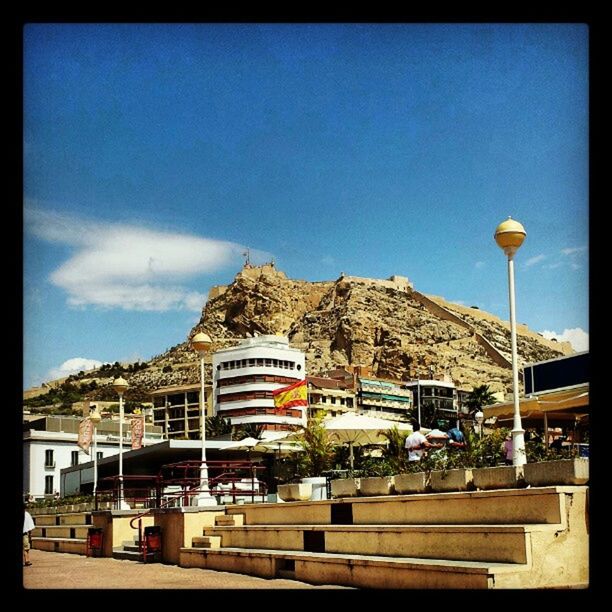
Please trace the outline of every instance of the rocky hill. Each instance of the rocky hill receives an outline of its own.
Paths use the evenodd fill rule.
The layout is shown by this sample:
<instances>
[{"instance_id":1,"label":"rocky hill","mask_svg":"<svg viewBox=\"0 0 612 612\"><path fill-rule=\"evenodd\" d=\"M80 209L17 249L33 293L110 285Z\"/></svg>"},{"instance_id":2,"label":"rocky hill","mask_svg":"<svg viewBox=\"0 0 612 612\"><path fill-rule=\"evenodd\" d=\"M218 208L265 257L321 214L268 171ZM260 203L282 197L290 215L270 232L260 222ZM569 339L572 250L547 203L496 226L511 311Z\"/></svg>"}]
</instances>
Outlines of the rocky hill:
<instances>
[{"instance_id":1,"label":"rocky hill","mask_svg":"<svg viewBox=\"0 0 612 612\"><path fill-rule=\"evenodd\" d=\"M510 343L509 324L488 313L447 302L442 298L420 294L403 276L383 280L344 276L330 282L311 282L289 279L272 265L245 267L228 287L217 287L212 290L199 322L189 333L185 342L152 359L148 368L133 375L130 381L142 388L199 382L197 355L189 348L188 341L197 331L206 331L214 341L214 349L236 344L242 338L260 334L280 334L289 336L291 345L306 352L307 374L321 374L334 367L350 364L370 366L376 376L401 380L448 376L460 386L468 389L475 385L488 383L494 391L511 389ZM520 362L533 362L573 353L571 345L548 340L521 325L518 329L518 349Z\"/></svg>"},{"instance_id":2,"label":"rocky hill","mask_svg":"<svg viewBox=\"0 0 612 612\"><path fill-rule=\"evenodd\" d=\"M370 279L341 275L336 281L312 282L289 279L271 263L260 267L245 266L230 285L212 288L197 325L189 331L185 341L133 369L93 371L70 377L77 384L97 383L97 390L87 395L93 399L111 399L116 396L110 385L113 375L123 375L131 383L126 398L141 401L150 390L165 386L199 383L198 357L189 346L189 339L199 331L206 331L213 340L213 350L236 344L243 338L261 334L279 334L288 336L291 345L305 351L307 374L323 374L334 367L352 364L369 366L375 376L400 380L449 376L460 387L469 389L478 384L489 384L492 391L511 391L510 336L509 324L486 312L450 303L439 297L425 295L414 289L408 279L395 276L388 280ZM573 352L570 344L548 340L522 325L518 325L518 349L520 363L541 361ZM212 373L207 363L207 377Z\"/></svg>"}]
</instances>

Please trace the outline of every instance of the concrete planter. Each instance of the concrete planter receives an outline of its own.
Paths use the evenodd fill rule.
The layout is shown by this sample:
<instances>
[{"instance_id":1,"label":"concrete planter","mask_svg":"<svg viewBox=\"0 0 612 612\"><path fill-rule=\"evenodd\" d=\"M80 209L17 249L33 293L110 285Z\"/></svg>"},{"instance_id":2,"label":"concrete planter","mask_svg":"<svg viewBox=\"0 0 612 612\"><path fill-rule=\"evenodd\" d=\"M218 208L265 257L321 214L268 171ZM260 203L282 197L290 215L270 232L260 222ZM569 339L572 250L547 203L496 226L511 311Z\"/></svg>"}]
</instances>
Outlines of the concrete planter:
<instances>
[{"instance_id":1,"label":"concrete planter","mask_svg":"<svg viewBox=\"0 0 612 612\"><path fill-rule=\"evenodd\" d=\"M528 463L523 466L525 482L529 485L534 486L557 485L583 485L588 483L589 479L589 460L585 458L577 458L573 459L567 459L534 463Z\"/></svg>"},{"instance_id":2,"label":"concrete planter","mask_svg":"<svg viewBox=\"0 0 612 612\"><path fill-rule=\"evenodd\" d=\"M387 476L383 477L369 477L360 479L360 496L373 496L388 495L392 493L394 489L394 476Z\"/></svg>"},{"instance_id":3,"label":"concrete planter","mask_svg":"<svg viewBox=\"0 0 612 612\"><path fill-rule=\"evenodd\" d=\"M312 485L309 483L301 483L297 484L290 484L278 485L277 496L284 501L305 501L310 500L312 493Z\"/></svg>"},{"instance_id":4,"label":"concrete planter","mask_svg":"<svg viewBox=\"0 0 612 612\"><path fill-rule=\"evenodd\" d=\"M344 497L352 497L357 496L360 488L360 478L348 478L344 479L331 480L331 493L333 498Z\"/></svg>"},{"instance_id":5,"label":"concrete planter","mask_svg":"<svg viewBox=\"0 0 612 612\"><path fill-rule=\"evenodd\" d=\"M327 480L325 476L321 477L308 477L302 478L301 482L304 484L310 484L312 487L312 492L310 500L322 500L327 499Z\"/></svg>"},{"instance_id":6,"label":"concrete planter","mask_svg":"<svg viewBox=\"0 0 612 612\"><path fill-rule=\"evenodd\" d=\"M430 488L430 480L428 472L416 472L397 475L394 476L394 480L395 492L400 494L417 493L422 493L427 492Z\"/></svg>"},{"instance_id":7,"label":"concrete planter","mask_svg":"<svg viewBox=\"0 0 612 612\"><path fill-rule=\"evenodd\" d=\"M431 488L434 492L457 491L464 491L473 488L473 478L471 469L452 469L444 471L431 471Z\"/></svg>"},{"instance_id":8,"label":"concrete planter","mask_svg":"<svg viewBox=\"0 0 612 612\"><path fill-rule=\"evenodd\" d=\"M515 488L523 486L523 466L496 466L498 467L478 468L472 469L474 487L479 490L500 489Z\"/></svg>"}]
</instances>

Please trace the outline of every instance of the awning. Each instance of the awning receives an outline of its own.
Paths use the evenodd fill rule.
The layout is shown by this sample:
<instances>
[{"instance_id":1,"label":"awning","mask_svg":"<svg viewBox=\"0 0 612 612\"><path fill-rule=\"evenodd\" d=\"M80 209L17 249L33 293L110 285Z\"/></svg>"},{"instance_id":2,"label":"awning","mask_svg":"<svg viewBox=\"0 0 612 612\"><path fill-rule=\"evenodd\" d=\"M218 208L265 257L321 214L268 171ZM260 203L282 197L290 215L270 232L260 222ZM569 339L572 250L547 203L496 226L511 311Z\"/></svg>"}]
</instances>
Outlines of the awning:
<instances>
[{"instance_id":1,"label":"awning","mask_svg":"<svg viewBox=\"0 0 612 612\"><path fill-rule=\"evenodd\" d=\"M580 420L588 416L590 412L589 401L589 384L576 386L572 388L537 394L524 398L520 398L519 402L521 417L528 419L543 419L545 413L548 420L571 421ZM496 417L498 421L512 419L514 412L514 402L505 402L484 407L483 412L485 420Z\"/></svg>"}]
</instances>

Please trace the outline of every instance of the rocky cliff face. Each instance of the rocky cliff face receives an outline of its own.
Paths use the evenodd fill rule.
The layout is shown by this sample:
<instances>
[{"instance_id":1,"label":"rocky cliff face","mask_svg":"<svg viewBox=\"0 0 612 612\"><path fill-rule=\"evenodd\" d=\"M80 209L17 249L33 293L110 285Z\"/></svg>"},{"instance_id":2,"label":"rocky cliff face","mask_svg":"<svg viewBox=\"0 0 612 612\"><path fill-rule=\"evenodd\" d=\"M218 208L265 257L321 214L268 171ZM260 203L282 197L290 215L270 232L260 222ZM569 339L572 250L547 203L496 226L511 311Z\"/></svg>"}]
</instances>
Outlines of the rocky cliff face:
<instances>
[{"instance_id":1,"label":"rocky cliff face","mask_svg":"<svg viewBox=\"0 0 612 612\"><path fill-rule=\"evenodd\" d=\"M511 389L511 368L503 364L510 359L510 334L508 324L488 313L448 303L434 296L423 296L409 287L395 287L393 283L353 277L341 277L335 281L317 283L288 279L283 273L269 266L244 268L228 287L207 302L199 322L190 332L185 342L152 359L147 369L133 375L129 382L150 389L173 384L197 383L199 379L197 356L189 348L188 341L198 330L210 334L216 348L234 345L242 338L260 334L280 334L289 336L291 345L306 352L307 374L321 374L335 367L349 364L370 366L376 376L398 379L441 377L446 374L462 387L470 388L475 385L488 383L494 391ZM521 362L541 361L573 352L569 344L549 341L519 325L518 349Z\"/></svg>"}]
</instances>

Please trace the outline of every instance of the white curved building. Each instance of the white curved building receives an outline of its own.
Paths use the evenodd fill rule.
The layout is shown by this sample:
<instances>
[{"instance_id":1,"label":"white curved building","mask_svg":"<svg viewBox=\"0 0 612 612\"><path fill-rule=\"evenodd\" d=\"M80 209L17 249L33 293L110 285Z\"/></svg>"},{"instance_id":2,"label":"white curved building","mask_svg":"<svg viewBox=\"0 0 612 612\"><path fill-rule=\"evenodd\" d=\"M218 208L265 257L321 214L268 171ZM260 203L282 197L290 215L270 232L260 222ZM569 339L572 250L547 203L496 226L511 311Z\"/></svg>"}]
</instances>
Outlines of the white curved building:
<instances>
[{"instance_id":1,"label":"white curved building","mask_svg":"<svg viewBox=\"0 0 612 612\"><path fill-rule=\"evenodd\" d=\"M217 350L212 357L213 375L213 393L215 414L228 418L233 426L251 423L264 426L268 430L284 430L291 426L306 426L306 407L299 406L283 409L275 409L272 391L305 379L305 355L300 350L289 347L288 337L270 335L265 335L243 340L238 346Z\"/></svg>"}]
</instances>

